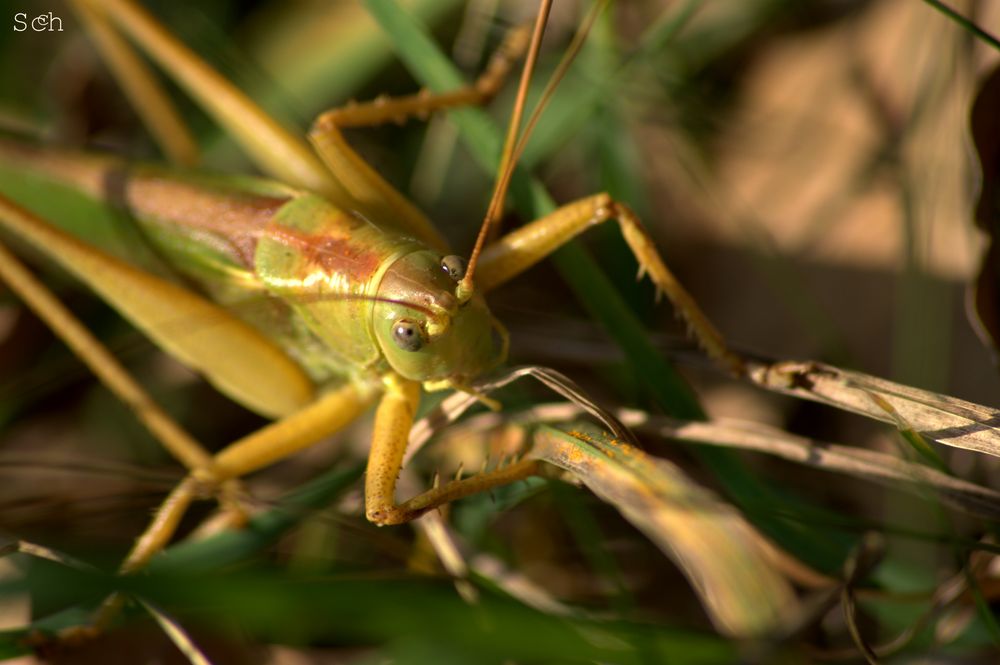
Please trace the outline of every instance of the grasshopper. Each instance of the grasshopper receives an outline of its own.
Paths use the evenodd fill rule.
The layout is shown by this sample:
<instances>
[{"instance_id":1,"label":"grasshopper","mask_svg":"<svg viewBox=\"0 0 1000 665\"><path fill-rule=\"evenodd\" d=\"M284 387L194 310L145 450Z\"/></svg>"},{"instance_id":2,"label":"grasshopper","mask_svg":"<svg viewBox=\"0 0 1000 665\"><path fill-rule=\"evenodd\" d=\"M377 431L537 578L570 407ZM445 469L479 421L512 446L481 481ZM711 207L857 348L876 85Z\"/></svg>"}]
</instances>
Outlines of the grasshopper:
<instances>
[{"instance_id":1,"label":"grasshopper","mask_svg":"<svg viewBox=\"0 0 1000 665\"><path fill-rule=\"evenodd\" d=\"M603 193L575 201L485 245L490 221L498 217L516 161L517 112L513 121L493 201L469 261L454 253L426 217L352 150L340 132L345 127L372 125L490 99L522 51L536 58L546 11L541 11L532 34L513 32L476 84L453 91L357 104L324 113L313 124L307 145L265 115L252 101L203 62L131 0L79 0L73 5L125 87L141 102L154 132L177 163L191 162L191 150L167 107L123 35L135 42L225 127L270 179L224 179L154 166L132 166L114 158L43 150L5 141L0 146L4 158L57 177L90 196L101 197L112 180L127 211L154 249L184 278L184 287L146 273L63 232L11 200L0 203L0 226L50 257L89 286L166 351L200 373L227 396L275 422L211 454L173 422L7 250L0 249L0 278L22 297L128 405L189 473L170 494L122 564L122 572L138 571L169 542L191 502L207 494L219 497L231 525L245 519L235 481L335 433L376 406L364 491L365 515L377 525L403 524L457 499L544 473L544 463L530 458L441 485L400 502L395 487L422 392L446 390L476 393L475 382L507 359L507 333L483 298L593 225L616 221L641 269L689 322L699 342L712 355L738 373L741 364L667 268L637 217L626 205ZM268 303L266 318L235 307L250 298ZM95 624L100 627L118 606L111 602ZM177 335L178 321L190 322L188 332ZM529 63L522 78L521 101L531 67Z\"/></svg>"}]
</instances>

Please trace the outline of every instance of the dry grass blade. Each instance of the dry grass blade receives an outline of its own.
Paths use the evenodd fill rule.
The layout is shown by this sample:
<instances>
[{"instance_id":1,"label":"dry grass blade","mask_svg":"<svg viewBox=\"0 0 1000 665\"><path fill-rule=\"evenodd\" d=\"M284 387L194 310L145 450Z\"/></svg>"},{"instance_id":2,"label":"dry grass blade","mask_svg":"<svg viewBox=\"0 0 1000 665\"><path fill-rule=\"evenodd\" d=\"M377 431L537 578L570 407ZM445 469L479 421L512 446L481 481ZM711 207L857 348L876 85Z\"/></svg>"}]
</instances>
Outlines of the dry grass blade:
<instances>
[{"instance_id":1,"label":"dry grass blade","mask_svg":"<svg viewBox=\"0 0 1000 665\"><path fill-rule=\"evenodd\" d=\"M23 540L13 540L0 545L0 558L18 553L49 561L78 570L89 571L94 570L90 565L75 558L45 546Z\"/></svg>"},{"instance_id":2,"label":"dry grass blade","mask_svg":"<svg viewBox=\"0 0 1000 665\"><path fill-rule=\"evenodd\" d=\"M586 613L559 602L549 592L526 576L511 568L499 558L485 553L477 553L472 561L466 562L463 552L469 552L469 547L453 529L449 527L439 512L430 512L413 522L423 533L433 547L446 571L455 579L456 590L467 603L474 604L479 601L479 592L469 581L470 573L488 580L498 588L527 605L548 614L566 616L584 616Z\"/></svg>"},{"instance_id":3,"label":"dry grass blade","mask_svg":"<svg viewBox=\"0 0 1000 665\"><path fill-rule=\"evenodd\" d=\"M759 424L736 422L685 422L654 416L635 411L619 413L623 421L641 431L646 431L671 439L758 451L817 468L896 485L902 489L920 494L927 488L932 488L943 503L973 515L992 520L1000 520L1000 492L949 475L921 464L906 461L890 455L848 446L818 442Z\"/></svg>"},{"instance_id":4,"label":"dry grass blade","mask_svg":"<svg viewBox=\"0 0 1000 665\"><path fill-rule=\"evenodd\" d=\"M754 383L769 390L819 402L895 425L904 421L915 433L941 444L1000 457L1000 410L900 384L859 372L851 371L820 363L788 361L750 367L749 376Z\"/></svg>"},{"instance_id":5,"label":"dry grass blade","mask_svg":"<svg viewBox=\"0 0 1000 665\"><path fill-rule=\"evenodd\" d=\"M468 603L473 604L478 600L478 591L468 582L469 567L459 548L454 535L448 528L440 512L431 511L413 522L430 544L447 573L455 580L455 587L460 596Z\"/></svg>"},{"instance_id":6,"label":"dry grass blade","mask_svg":"<svg viewBox=\"0 0 1000 665\"><path fill-rule=\"evenodd\" d=\"M870 665L876 665L879 661L874 651L864 638L858 625L858 619L854 588L855 584L865 576L878 562L885 554L885 542L878 533L871 533L866 535L848 559L845 565L845 581L840 595L844 619L850 635L858 650Z\"/></svg>"},{"instance_id":7,"label":"dry grass blade","mask_svg":"<svg viewBox=\"0 0 1000 665\"><path fill-rule=\"evenodd\" d=\"M138 602L142 605L192 665L212 665L208 659L191 639L184 630L176 621L161 610L147 602L140 599Z\"/></svg>"},{"instance_id":8,"label":"dry grass blade","mask_svg":"<svg viewBox=\"0 0 1000 665\"><path fill-rule=\"evenodd\" d=\"M633 447L599 433L575 431L572 435L543 425L535 438L535 446L530 456L547 461L569 471L601 498L612 505L674 560L693 586L710 618L720 631L736 637L764 636L782 631L799 612L798 602L789 583L772 565L763 539L736 510L687 478L679 468L670 462L652 457Z\"/></svg>"},{"instance_id":9,"label":"dry grass blade","mask_svg":"<svg viewBox=\"0 0 1000 665\"><path fill-rule=\"evenodd\" d=\"M615 414L622 423L638 432L682 442L718 446L764 453L816 468L889 484L921 496L930 488L944 504L977 517L1000 521L1000 492L950 475L922 464L906 461L890 455L850 446L817 441L758 423L732 420L705 422L684 421L631 409L618 409ZM584 412L573 404L541 404L518 415L518 420L534 422L569 422Z\"/></svg>"},{"instance_id":10,"label":"dry grass blade","mask_svg":"<svg viewBox=\"0 0 1000 665\"><path fill-rule=\"evenodd\" d=\"M471 561L472 568L476 574L489 579L512 597L529 606L550 615L563 616L586 616L586 612L574 607L569 606L556 599L545 589L526 575L507 565L500 559L490 554L480 553Z\"/></svg>"}]
</instances>

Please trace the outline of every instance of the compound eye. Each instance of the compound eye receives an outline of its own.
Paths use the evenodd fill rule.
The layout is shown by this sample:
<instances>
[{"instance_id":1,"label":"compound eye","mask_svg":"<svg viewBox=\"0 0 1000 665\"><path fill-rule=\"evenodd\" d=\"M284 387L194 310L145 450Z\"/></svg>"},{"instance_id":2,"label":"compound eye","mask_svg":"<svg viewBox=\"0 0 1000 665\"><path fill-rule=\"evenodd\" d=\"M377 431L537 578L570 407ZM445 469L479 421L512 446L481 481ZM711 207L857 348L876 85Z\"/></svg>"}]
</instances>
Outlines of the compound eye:
<instances>
[{"instance_id":1,"label":"compound eye","mask_svg":"<svg viewBox=\"0 0 1000 665\"><path fill-rule=\"evenodd\" d=\"M412 352L420 349L424 344L424 338L418 325L411 321L400 319L393 324L392 331L392 337L395 343L403 350Z\"/></svg>"},{"instance_id":2,"label":"compound eye","mask_svg":"<svg viewBox=\"0 0 1000 665\"><path fill-rule=\"evenodd\" d=\"M449 255L441 258L441 267L449 276L457 282L461 280L465 275L467 263L463 257L455 255Z\"/></svg>"}]
</instances>

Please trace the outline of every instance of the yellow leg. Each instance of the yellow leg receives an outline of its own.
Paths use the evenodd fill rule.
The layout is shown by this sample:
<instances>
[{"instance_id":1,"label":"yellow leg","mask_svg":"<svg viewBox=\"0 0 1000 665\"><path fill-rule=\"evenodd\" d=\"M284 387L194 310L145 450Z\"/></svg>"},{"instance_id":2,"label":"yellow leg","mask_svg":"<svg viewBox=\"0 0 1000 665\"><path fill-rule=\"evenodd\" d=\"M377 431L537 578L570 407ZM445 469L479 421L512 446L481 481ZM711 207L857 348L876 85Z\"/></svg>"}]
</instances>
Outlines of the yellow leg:
<instances>
[{"instance_id":1,"label":"yellow leg","mask_svg":"<svg viewBox=\"0 0 1000 665\"><path fill-rule=\"evenodd\" d=\"M190 469L210 466L211 454L202 447L170 417L128 373L100 341L40 282L34 277L12 253L0 244L0 280L7 284L70 348L112 392L135 413L137 417L177 460Z\"/></svg>"},{"instance_id":2,"label":"yellow leg","mask_svg":"<svg viewBox=\"0 0 1000 665\"><path fill-rule=\"evenodd\" d=\"M195 471L175 488L160 507L148 528L139 538L120 569L123 574L132 573L144 567L171 539L190 504L214 486L268 465L295 452L342 427L359 415L375 397L376 391L353 385L348 385L325 396L310 407L260 430L228 446L213 458L211 476L201 471ZM384 378L384 393L377 410L365 488L366 513L369 520L380 525L398 524L410 521L437 507L458 499L539 474L542 464L539 460L521 460L495 470L465 479L458 479L423 493L401 504L394 502L395 487L420 394L419 384L391 374ZM124 596L115 594L104 601L89 626L70 629L60 636L67 642L86 640L106 630L124 604Z\"/></svg>"},{"instance_id":3,"label":"yellow leg","mask_svg":"<svg viewBox=\"0 0 1000 665\"><path fill-rule=\"evenodd\" d=\"M484 292L497 287L546 257L571 239L590 227L613 219L618 221L623 235L639 265L639 275L648 274L657 289L658 296L664 292L688 324L695 339L710 356L732 373L739 375L744 372L743 361L728 349L723 338L666 266L644 228L634 213L625 205L615 201L607 194L598 194L566 205L546 216L505 235L483 251L475 277L476 287Z\"/></svg>"},{"instance_id":4,"label":"yellow leg","mask_svg":"<svg viewBox=\"0 0 1000 665\"><path fill-rule=\"evenodd\" d=\"M269 465L315 443L342 428L355 419L370 405L376 393L349 383L341 388L326 394L314 403L231 444L216 454L205 467L195 469L165 500L153 521L137 542L121 567L121 572L131 572L144 566L154 554L162 549L169 541L189 504L200 495L212 492L222 484Z\"/></svg>"},{"instance_id":5,"label":"yellow leg","mask_svg":"<svg viewBox=\"0 0 1000 665\"><path fill-rule=\"evenodd\" d=\"M74 352L91 370L107 388L132 410L155 438L163 444L165 449L194 474L211 476L215 474L213 456L166 413L129 374L101 342L40 282L23 265L14 255L0 244L0 277ZM236 497L238 490L231 481L221 487L225 499L221 502L225 510L232 515L239 516L244 512ZM7 221L24 217L24 221L32 221L24 212L10 205L0 198L0 210ZM166 503L175 505L185 500L183 492ZM161 526L150 530L154 533L173 533ZM148 542L137 549L143 550L151 548ZM166 517L171 511L162 511Z\"/></svg>"},{"instance_id":6,"label":"yellow leg","mask_svg":"<svg viewBox=\"0 0 1000 665\"><path fill-rule=\"evenodd\" d=\"M215 483L245 475L274 463L311 445L342 428L357 418L371 405L378 393L377 388L351 383L323 395L312 404L237 441L216 454L213 460L213 473L212 477L200 478L202 482Z\"/></svg>"},{"instance_id":7,"label":"yellow leg","mask_svg":"<svg viewBox=\"0 0 1000 665\"><path fill-rule=\"evenodd\" d=\"M234 478L255 465L266 464L324 436L325 430L315 428L323 420L317 412L321 408L334 408L330 402L359 406L352 412L330 414L325 421L334 429L360 414L366 404L362 393L337 400L339 393L323 400L297 414L245 439L245 449L235 445L215 458L177 424L135 381L107 349L62 304L56 297L27 270L13 254L0 244L0 278L71 348L111 391L133 410L137 417L177 460L191 470L191 474L168 497L121 567L123 573L133 572L142 566L170 540L187 508L205 489L204 478L219 487L221 504L232 520L238 521L245 515L238 499L238 487ZM94 636L103 630L121 607L123 599L116 594L103 603L92 625L68 631L61 637L71 642ZM272 430L285 438L285 446L267 440L265 433ZM223 463L223 473L217 473L215 466L220 456Z\"/></svg>"},{"instance_id":8,"label":"yellow leg","mask_svg":"<svg viewBox=\"0 0 1000 665\"><path fill-rule=\"evenodd\" d=\"M375 391L352 383L323 396L313 404L292 415L265 427L233 443L215 455L206 467L196 469L176 487L162 504L148 527L138 539L120 568L122 574L132 573L142 568L169 543L192 501L218 488L223 492L222 502L231 503L236 499L231 495L235 490L231 483L238 477L271 464L300 450L339 430L363 413L375 397ZM73 629L62 637L70 641L82 639L103 632L121 609L124 599L119 593L107 598L98 610L91 625L81 629Z\"/></svg>"},{"instance_id":9,"label":"yellow leg","mask_svg":"<svg viewBox=\"0 0 1000 665\"><path fill-rule=\"evenodd\" d=\"M535 460L525 460L462 480L456 480L423 493L401 504L395 502L395 487L402 464L410 430L419 399L419 384L390 375L385 379L386 391L377 410L372 443L367 465L365 494L366 516L372 522L381 526L408 522L433 509L463 497L515 482L537 474L541 463Z\"/></svg>"},{"instance_id":10,"label":"yellow leg","mask_svg":"<svg viewBox=\"0 0 1000 665\"><path fill-rule=\"evenodd\" d=\"M330 174L305 141L271 117L252 100L180 42L147 12L131 0L75 0L84 4L96 14L107 16L113 24L154 61L210 115L227 131L253 161L265 172L288 184L324 194L337 201L349 200L346 191Z\"/></svg>"},{"instance_id":11,"label":"yellow leg","mask_svg":"<svg viewBox=\"0 0 1000 665\"><path fill-rule=\"evenodd\" d=\"M386 391L376 412L372 442L367 465L365 487L365 506L367 519L378 524L386 524L386 516L392 513L395 503L394 495L396 482L401 468L410 430L420 397L420 385L416 382L408 381L393 374L385 378Z\"/></svg>"},{"instance_id":12,"label":"yellow leg","mask_svg":"<svg viewBox=\"0 0 1000 665\"><path fill-rule=\"evenodd\" d=\"M494 488L514 483L542 473L543 462L531 459L513 462L504 467L459 480L454 480L416 496L394 507L384 515L382 520L376 523L382 525L401 524L417 518L429 511L461 498L488 491Z\"/></svg>"},{"instance_id":13,"label":"yellow leg","mask_svg":"<svg viewBox=\"0 0 1000 665\"><path fill-rule=\"evenodd\" d=\"M461 106L484 104L496 95L515 62L527 47L530 34L526 29L519 28L510 32L484 72L474 84L444 94L432 94L427 91L400 98L381 97L369 103L353 104L326 112L317 118L310 132L310 140L327 166L337 179L376 221L414 233L431 247L443 252L447 251L447 242L420 211L381 177L349 146L340 129L350 127L373 126L390 122L401 122L411 117L425 117L434 111Z\"/></svg>"}]
</instances>

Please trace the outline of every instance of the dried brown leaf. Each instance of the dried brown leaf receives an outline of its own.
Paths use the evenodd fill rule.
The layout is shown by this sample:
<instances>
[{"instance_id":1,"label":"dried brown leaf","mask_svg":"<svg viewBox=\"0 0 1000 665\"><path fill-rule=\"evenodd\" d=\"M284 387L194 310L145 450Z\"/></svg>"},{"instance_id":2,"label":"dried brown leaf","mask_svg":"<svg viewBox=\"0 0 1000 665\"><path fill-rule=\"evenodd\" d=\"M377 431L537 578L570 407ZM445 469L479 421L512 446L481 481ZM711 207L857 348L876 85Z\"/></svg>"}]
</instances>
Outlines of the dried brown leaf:
<instances>
[{"instance_id":1,"label":"dried brown leaf","mask_svg":"<svg viewBox=\"0 0 1000 665\"><path fill-rule=\"evenodd\" d=\"M571 434L541 425L531 456L542 459L570 472L596 494L616 508L674 561L692 584L710 618L720 631L733 636L748 637L772 634L786 626L799 612L798 602L789 582L777 572L766 552L760 536L735 509L692 481L675 465L665 460L654 458L634 447L599 433L579 430Z\"/></svg>"},{"instance_id":2,"label":"dried brown leaf","mask_svg":"<svg viewBox=\"0 0 1000 665\"><path fill-rule=\"evenodd\" d=\"M895 425L900 419L921 436L941 444L1000 457L1000 410L937 393L896 383L870 375L815 362L784 361L771 364L751 366L748 376L754 383L769 390L819 402Z\"/></svg>"}]
</instances>

